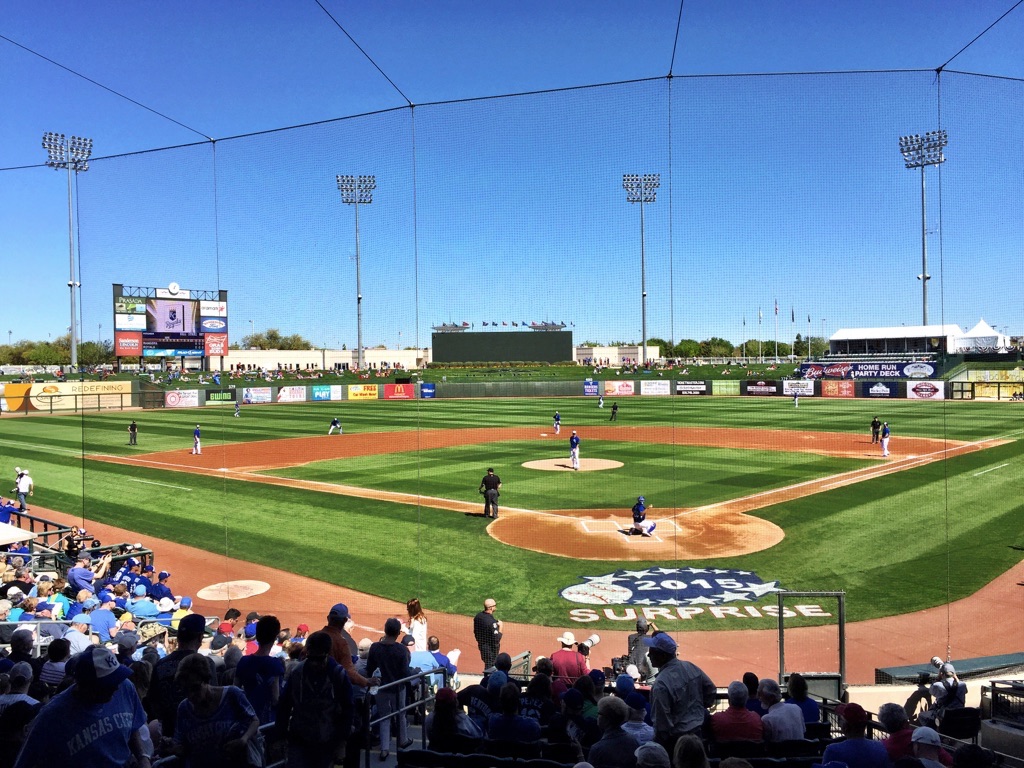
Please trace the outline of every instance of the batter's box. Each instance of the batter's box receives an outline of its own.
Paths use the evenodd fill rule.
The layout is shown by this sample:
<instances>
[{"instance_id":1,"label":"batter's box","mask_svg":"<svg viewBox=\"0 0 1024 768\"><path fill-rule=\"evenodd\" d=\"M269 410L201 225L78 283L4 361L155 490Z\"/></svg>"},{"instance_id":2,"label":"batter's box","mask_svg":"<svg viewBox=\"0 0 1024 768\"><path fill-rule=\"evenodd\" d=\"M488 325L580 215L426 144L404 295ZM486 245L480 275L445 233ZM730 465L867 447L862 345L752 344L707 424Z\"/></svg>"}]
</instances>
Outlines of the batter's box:
<instances>
[{"instance_id":1,"label":"batter's box","mask_svg":"<svg viewBox=\"0 0 1024 768\"><path fill-rule=\"evenodd\" d=\"M655 541L662 541L658 534L662 531L670 530L677 533L681 529L674 520L656 520L657 527L651 537L644 537L638 534L628 534L632 522L609 520L583 520L579 521L584 533L591 534L624 536L627 540L639 542L647 539Z\"/></svg>"}]
</instances>

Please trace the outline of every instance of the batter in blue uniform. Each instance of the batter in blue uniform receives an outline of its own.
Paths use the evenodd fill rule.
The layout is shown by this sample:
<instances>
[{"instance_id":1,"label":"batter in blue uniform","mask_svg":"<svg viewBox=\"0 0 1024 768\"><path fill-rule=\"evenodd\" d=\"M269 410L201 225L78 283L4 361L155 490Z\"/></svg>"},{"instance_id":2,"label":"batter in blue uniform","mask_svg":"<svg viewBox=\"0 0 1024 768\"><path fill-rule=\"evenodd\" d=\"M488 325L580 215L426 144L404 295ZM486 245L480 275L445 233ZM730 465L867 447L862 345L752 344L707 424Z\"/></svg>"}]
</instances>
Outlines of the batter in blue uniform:
<instances>
[{"instance_id":1,"label":"batter in blue uniform","mask_svg":"<svg viewBox=\"0 0 1024 768\"><path fill-rule=\"evenodd\" d=\"M636 503L632 508L633 523L631 533L638 533L645 537L650 537L656 527L656 523L646 521L646 514L647 507L643 496L639 496Z\"/></svg>"},{"instance_id":2,"label":"batter in blue uniform","mask_svg":"<svg viewBox=\"0 0 1024 768\"><path fill-rule=\"evenodd\" d=\"M577 471L579 470L579 451L580 439L575 431L573 431L569 441L570 453L570 457L573 469Z\"/></svg>"}]
</instances>

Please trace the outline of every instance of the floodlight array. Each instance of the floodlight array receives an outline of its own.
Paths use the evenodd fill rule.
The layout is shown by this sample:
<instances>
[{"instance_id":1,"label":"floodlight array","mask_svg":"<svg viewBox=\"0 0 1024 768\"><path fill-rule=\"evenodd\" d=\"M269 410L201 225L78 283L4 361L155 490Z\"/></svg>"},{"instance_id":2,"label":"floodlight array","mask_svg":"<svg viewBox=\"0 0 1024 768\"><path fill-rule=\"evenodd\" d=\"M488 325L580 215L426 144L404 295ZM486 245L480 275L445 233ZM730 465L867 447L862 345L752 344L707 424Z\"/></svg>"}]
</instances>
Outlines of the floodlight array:
<instances>
[{"instance_id":1,"label":"floodlight array","mask_svg":"<svg viewBox=\"0 0 1024 768\"><path fill-rule=\"evenodd\" d=\"M937 165L946 161L942 150L948 145L948 135L946 130L934 130L926 133L923 137L918 134L900 136L899 141L900 151L903 156L906 169L920 168L930 165Z\"/></svg>"},{"instance_id":2,"label":"floodlight array","mask_svg":"<svg viewBox=\"0 0 1024 768\"><path fill-rule=\"evenodd\" d=\"M650 174L623 174L623 188L627 193L627 202L632 203L652 203L656 201L657 190L660 186L660 173Z\"/></svg>"}]
</instances>

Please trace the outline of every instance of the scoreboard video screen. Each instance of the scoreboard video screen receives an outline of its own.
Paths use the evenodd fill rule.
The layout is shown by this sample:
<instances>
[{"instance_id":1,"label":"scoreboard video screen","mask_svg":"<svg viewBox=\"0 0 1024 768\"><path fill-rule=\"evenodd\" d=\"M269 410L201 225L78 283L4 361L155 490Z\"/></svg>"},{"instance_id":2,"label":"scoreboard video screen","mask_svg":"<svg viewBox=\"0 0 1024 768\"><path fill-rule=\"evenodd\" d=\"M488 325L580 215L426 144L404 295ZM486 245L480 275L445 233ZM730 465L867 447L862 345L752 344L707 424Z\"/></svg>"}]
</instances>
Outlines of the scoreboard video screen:
<instances>
[{"instance_id":1,"label":"scoreboard video screen","mask_svg":"<svg viewBox=\"0 0 1024 768\"><path fill-rule=\"evenodd\" d=\"M228 353L227 291L198 291L183 289L174 283L165 288L142 288L113 284L113 297L116 356L161 357L189 357L222 356Z\"/></svg>"}]
</instances>

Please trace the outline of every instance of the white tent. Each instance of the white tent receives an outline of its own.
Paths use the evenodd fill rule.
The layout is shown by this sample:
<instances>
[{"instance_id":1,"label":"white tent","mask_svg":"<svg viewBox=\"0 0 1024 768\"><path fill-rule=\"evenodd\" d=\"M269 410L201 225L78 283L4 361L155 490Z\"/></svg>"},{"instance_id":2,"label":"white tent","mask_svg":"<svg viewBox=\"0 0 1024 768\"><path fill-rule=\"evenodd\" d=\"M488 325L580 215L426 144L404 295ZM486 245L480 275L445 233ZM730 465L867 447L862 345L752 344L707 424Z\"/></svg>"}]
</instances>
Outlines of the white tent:
<instances>
[{"instance_id":1,"label":"white tent","mask_svg":"<svg viewBox=\"0 0 1024 768\"><path fill-rule=\"evenodd\" d=\"M999 333L982 319L973 328L957 338L957 351L964 352L983 350L992 350L1006 348L1010 346L1009 338L1005 335Z\"/></svg>"}]
</instances>

